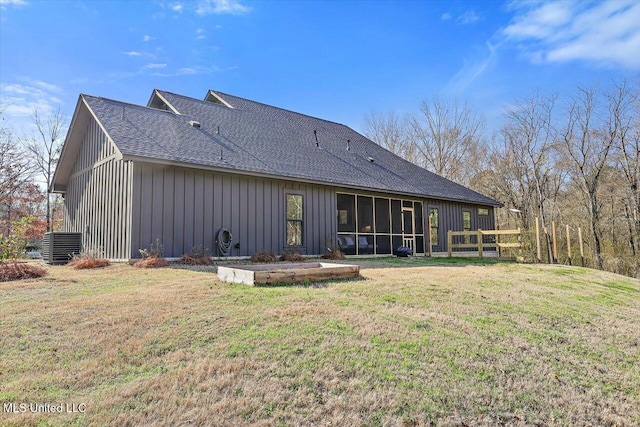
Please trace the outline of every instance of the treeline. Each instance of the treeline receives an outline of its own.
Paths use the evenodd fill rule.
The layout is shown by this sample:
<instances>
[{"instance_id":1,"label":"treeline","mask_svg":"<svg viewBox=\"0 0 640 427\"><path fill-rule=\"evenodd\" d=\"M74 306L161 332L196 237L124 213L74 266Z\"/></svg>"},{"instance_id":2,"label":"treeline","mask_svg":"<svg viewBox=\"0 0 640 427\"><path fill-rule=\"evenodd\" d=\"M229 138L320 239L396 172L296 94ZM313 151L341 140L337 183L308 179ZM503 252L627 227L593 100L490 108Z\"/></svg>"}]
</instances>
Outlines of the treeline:
<instances>
[{"instance_id":1,"label":"treeline","mask_svg":"<svg viewBox=\"0 0 640 427\"><path fill-rule=\"evenodd\" d=\"M590 266L640 278L640 96L638 82L618 81L606 89L577 87L571 96L560 98L553 94L538 93L517 100L504 110L502 128L490 136L486 136L485 119L467 105L435 98L424 100L418 114L401 117L393 113L384 114L370 113L364 120L364 134L391 151L414 163L502 202L506 207L497 211L497 223L502 228L518 226L525 230L534 230L537 217L543 228L550 229L552 221L559 225L582 229L587 261ZM530 245L529 259L534 259L534 247ZM543 244L550 248L552 244L550 235Z\"/></svg>"},{"instance_id":2,"label":"treeline","mask_svg":"<svg viewBox=\"0 0 640 427\"><path fill-rule=\"evenodd\" d=\"M47 193L48 184L51 180L59 157L62 141L66 133L65 122L59 111L43 118L36 109L32 115L32 130L24 130L18 135L3 115L5 108L0 106L0 260L11 258L19 258L25 250L38 250L45 232L61 229L63 213L61 198Z\"/></svg>"}]
</instances>

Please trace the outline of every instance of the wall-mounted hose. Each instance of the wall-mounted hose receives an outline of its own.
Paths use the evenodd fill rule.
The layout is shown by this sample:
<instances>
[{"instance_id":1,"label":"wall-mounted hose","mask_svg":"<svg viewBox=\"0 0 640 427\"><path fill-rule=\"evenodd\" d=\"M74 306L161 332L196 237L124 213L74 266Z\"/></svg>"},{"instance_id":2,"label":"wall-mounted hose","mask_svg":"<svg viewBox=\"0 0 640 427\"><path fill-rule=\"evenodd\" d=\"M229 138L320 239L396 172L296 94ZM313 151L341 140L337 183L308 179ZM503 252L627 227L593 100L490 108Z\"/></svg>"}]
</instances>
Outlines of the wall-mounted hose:
<instances>
[{"instance_id":1,"label":"wall-mounted hose","mask_svg":"<svg viewBox=\"0 0 640 427\"><path fill-rule=\"evenodd\" d=\"M228 256L230 252L232 244L232 234L228 229L224 228L220 228L216 235L216 240L218 251L218 256Z\"/></svg>"}]
</instances>

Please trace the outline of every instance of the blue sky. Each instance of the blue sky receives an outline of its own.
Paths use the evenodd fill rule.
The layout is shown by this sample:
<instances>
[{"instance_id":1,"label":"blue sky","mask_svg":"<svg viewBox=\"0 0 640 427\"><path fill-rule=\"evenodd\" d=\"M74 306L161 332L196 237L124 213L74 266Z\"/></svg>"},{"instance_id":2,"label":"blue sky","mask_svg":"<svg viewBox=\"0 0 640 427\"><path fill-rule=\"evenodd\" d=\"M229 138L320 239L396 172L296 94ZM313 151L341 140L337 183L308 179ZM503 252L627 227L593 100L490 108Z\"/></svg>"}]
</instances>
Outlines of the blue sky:
<instances>
[{"instance_id":1,"label":"blue sky","mask_svg":"<svg viewBox=\"0 0 640 427\"><path fill-rule=\"evenodd\" d=\"M209 88L342 123L361 131L364 114L372 111L406 113L417 112L421 100L437 94L443 98L465 101L488 118L489 131L499 126L502 109L517 97L539 92L569 93L578 85L607 85L620 77L640 82L640 0L542 2L534 0L517 2L439 1L254 1L236 0L165 1L60 1L0 0L0 99L5 109L3 116L18 130L25 128L35 107L43 114L58 109L70 119L80 92L145 105L154 87L202 99Z\"/></svg>"}]
</instances>

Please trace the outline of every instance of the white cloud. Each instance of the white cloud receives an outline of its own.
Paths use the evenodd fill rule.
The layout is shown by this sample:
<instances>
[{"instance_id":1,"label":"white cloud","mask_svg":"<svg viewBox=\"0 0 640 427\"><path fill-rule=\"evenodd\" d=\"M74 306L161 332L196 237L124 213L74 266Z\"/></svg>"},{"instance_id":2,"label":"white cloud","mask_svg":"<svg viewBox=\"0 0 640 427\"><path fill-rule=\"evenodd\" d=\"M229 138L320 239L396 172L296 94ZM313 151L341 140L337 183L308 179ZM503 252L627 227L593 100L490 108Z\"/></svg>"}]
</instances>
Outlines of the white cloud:
<instances>
[{"instance_id":1,"label":"white cloud","mask_svg":"<svg viewBox=\"0 0 640 427\"><path fill-rule=\"evenodd\" d=\"M199 15L218 14L222 14L243 15L251 11L250 7L241 4L240 0L199 0L196 12Z\"/></svg>"},{"instance_id":2,"label":"white cloud","mask_svg":"<svg viewBox=\"0 0 640 427\"><path fill-rule=\"evenodd\" d=\"M441 16L441 20L445 21L450 20L452 16L451 15L451 14L447 12L448 13L443 13Z\"/></svg>"},{"instance_id":3,"label":"white cloud","mask_svg":"<svg viewBox=\"0 0 640 427\"><path fill-rule=\"evenodd\" d=\"M171 8L173 11L181 13L183 10L183 5L178 3L171 6Z\"/></svg>"},{"instance_id":4,"label":"white cloud","mask_svg":"<svg viewBox=\"0 0 640 427\"><path fill-rule=\"evenodd\" d=\"M136 51L130 51L126 52L122 52L122 54L132 57L139 56L141 55L141 53Z\"/></svg>"},{"instance_id":5,"label":"white cloud","mask_svg":"<svg viewBox=\"0 0 640 427\"><path fill-rule=\"evenodd\" d=\"M498 58L498 47L487 42L484 48L478 50L477 57L470 60L465 60L464 66L461 69L451 80L447 85L446 89L455 94L458 94L465 91L477 79L492 68L495 64Z\"/></svg>"},{"instance_id":6,"label":"white cloud","mask_svg":"<svg viewBox=\"0 0 640 427\"><path fill-rule=\"evenodd\" d=\"M181 68L177 70L176 74L179 75L192 75L197 73L196 69L192 68L184 67L186 68Z\"/></svg>"},{"instance_id":7,"label":"white cloud","mask_svg":"<svg viewBox=\"0 0 640 427\"><path fill-rule=\"evenodd\" d=\"M44 115L50 114L59 108L64 102L53 93L61 93L62 89L55 85L40 80L23 77L19 79L27 84L14 83L6 84L0 84L0 103L5 107L4 114L28 122L27 118L31 117L36 109L40 113Z\"/></svg>"},{"instance_id":8,"label":"white cloud","mask_svg":"<svg viewBox=\"0 0 640 427\"><path fill-rule=\"evenodd\" d=\"M204 29L201 28L196 30L196 40L201 40L206 38L205 32Z\"/></svg>"},{"instance_id":9,"label":"white cloud","mask_svg":"<svg viewBox=\"0 0 640 427\"><path fill-rule=\"evenodd\" d=\"M161 69L167 67L167 64L165 63L150 63L146 65L145 65L144 69Z\"/></svg>"},{"instance_id":10,"label":"white cloud","mask_svg":"<svg viewBox=\"0 0 640 427\"><path fill-rule=\"evenodd\" d=\"M200 66L193 66L191 67L183 67L176 70L177 71L159 72L153 73L154 76L161 77L166 77L189 76L203 74L210 74L215 72L219 72L222 70L216 66L210 66L206 67Z\"/></svg>"},{"instance_id":11,"label":"white cloud","mask_svg":"<svg viewBox=\"0 0 640 427\"><path fill-rule=\"evenodd\" d=\"M461 25L465 25L473 23L478 21L481 19L480 15L476 14L476 12L472 10L469 10L457 17L456 22Z\"/></svg>"},{"instance_id":12,"label":"white cloud","mask_svg":"<svg viewBox=\"0 0 640 427\"><path fill-rule=\"evenodd\" d=\"M29 4L26 0L0 0L0 6L3 10L4 9L8 6L14 6L18 7L25 6Z\"/></svg>"},{"instance_id":13,"label":"white cloud","mask_svg":"<svg viewBox=\"0 0 640 427\"><path fill-rule=\"evenodd\" d=\"M142 41L144 42L148 42L155 39L155 38L148 35L144 35Z\"/></svg>"},{"instance_id":14,"label":"white cloud","mask_svg":"<svg viewBox=\"0 0 640 427\"><path fill-rule=\"evenodd\" d=\"M587 61L606 67L619 67L640 70L640 2L632 0L610 0L600 3L560 1L548 3L515 3L511 5L516 14L510 24L501 31L507 42L514 42L532 62L567 62L577 60Z\"/></svg>"},{"instance_id":15,"label":"white cloud","mask_svg":"<svg viewBox=\"0 0 640 427\"><path fill-rule=\"evenodd\" d=\"M39 80L35 80L27 79L27 81L29 81L34 85L46 91L54 92L58 93L62 92L62 88L58 86Z\"/></svg>"}]
</instances>

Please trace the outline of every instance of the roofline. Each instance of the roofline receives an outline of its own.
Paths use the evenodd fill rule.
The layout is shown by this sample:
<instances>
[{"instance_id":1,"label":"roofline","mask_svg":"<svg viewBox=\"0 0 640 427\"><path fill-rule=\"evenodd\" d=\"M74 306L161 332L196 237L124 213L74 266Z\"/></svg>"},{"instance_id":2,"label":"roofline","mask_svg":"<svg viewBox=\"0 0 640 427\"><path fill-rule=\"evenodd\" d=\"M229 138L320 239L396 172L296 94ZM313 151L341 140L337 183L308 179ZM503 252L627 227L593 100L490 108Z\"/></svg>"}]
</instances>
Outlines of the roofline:
<instances>
[{"instance_id":1,"label":"roofline","mask_svg":"<svg viewBox=\"0 0 640 427\"><path fill-rule=\"evenodd\" d=\"M229 103L221 97L221 96L211 89L209 89L206 96L205 97L204 101L206 102L210 95L219 100L222 104L231 109L232 109L236 108L234 107Z\"/></svg>"},{"instance_id":2,"label":"roofline","mask_svg":"<svg viewBox=\"0 0 640 427\"><path fill-rule=\"evenodd\" d=\"M345 124L311 115L288 109L272 105L262 102L221 92L216 92L210 89L209 88L209 92L214 93L217 98L223 100L224 105L232 109L238 109L238 108L230 105L228 101L226 101L221 97L227 96L237 98L247 102L257 104L271 108L306 117L323 122L329 123L334 125L338 125L356 132L356 131ZM192 100L209 104L213 104L205 100L198 99L193 97L169 91L162 91L172 95Z\"/></svg>"},{"instance_id":3,"label":"roofline","mask_svg":"<svg viewBox=\"0 0 640 427\"><path fill-rule=\"evenodd\" d=\"M71 134L71 130L74 129L76 120L78 116L81 104L82 94L80 94L77 101L73 116L68 128L67 134L63 143L61 152L60 153L59 160L63 159L64 155L68 148L68 144L67 143L69 139ZM47 189L48 193L54 193L54 188L57 176L59 171L59 167L60 161L57 161L56 168Z\"/></svg>"},{"instance_id":4,"label":"roofline","mask_svg":"<svg viewBox=\"0 0 640 427\"><path fill-rule=\"evenodd\" d=\"M371 192L378 192L412 197L416 198L438 200L479 205L484 206L502 207L504 205L496 201L496 203L485 203L477 201L434 196L422 194L396 191L353 185L342 184L329 181L314 180L292 176L282 175L220 167L199 164L187 162L175 161L135 155L124 155L122 160L165 165L218 172L230 173L245 176L249 176L281 180L286 180L311 184L330 186L341 188L359 190Z\"/></svg>"},{"instance_id":5,"label":"roofline","mask_svg":"<svg viewBox=\"0 0 640 427\"><path fill-rule=\"evenodd\" d=\"M147 103L146 107L149 108L156 109L154 108L149 106L154 97L154 96L158 96L172 111L174 113L177 115L181 115L181 113L163 96L162 95L158 89L154 89Z\"/></svg>"},{"instance_id":6,"label":"roofline","mask_svg":"<svg viewBox=\"0 0 640 427\"><path fill-rule=\"evenodd\" d=\"M105 135L108 142L114 146L116 155L116 160L122 159L123 155L117 145L108 133L87 102L85 98L86 94L80 94L72 120L68 128L68 131L64 141L57 165L53 176L48 188L48 193L61 193L61 191L55 189L55 186L58 174L60 170L61 161L64 157L69 147L72 131L75 130L76 121L81 110L81 106L84 106L89 114L96 122Z\"/></svg>"}]
</instances>

